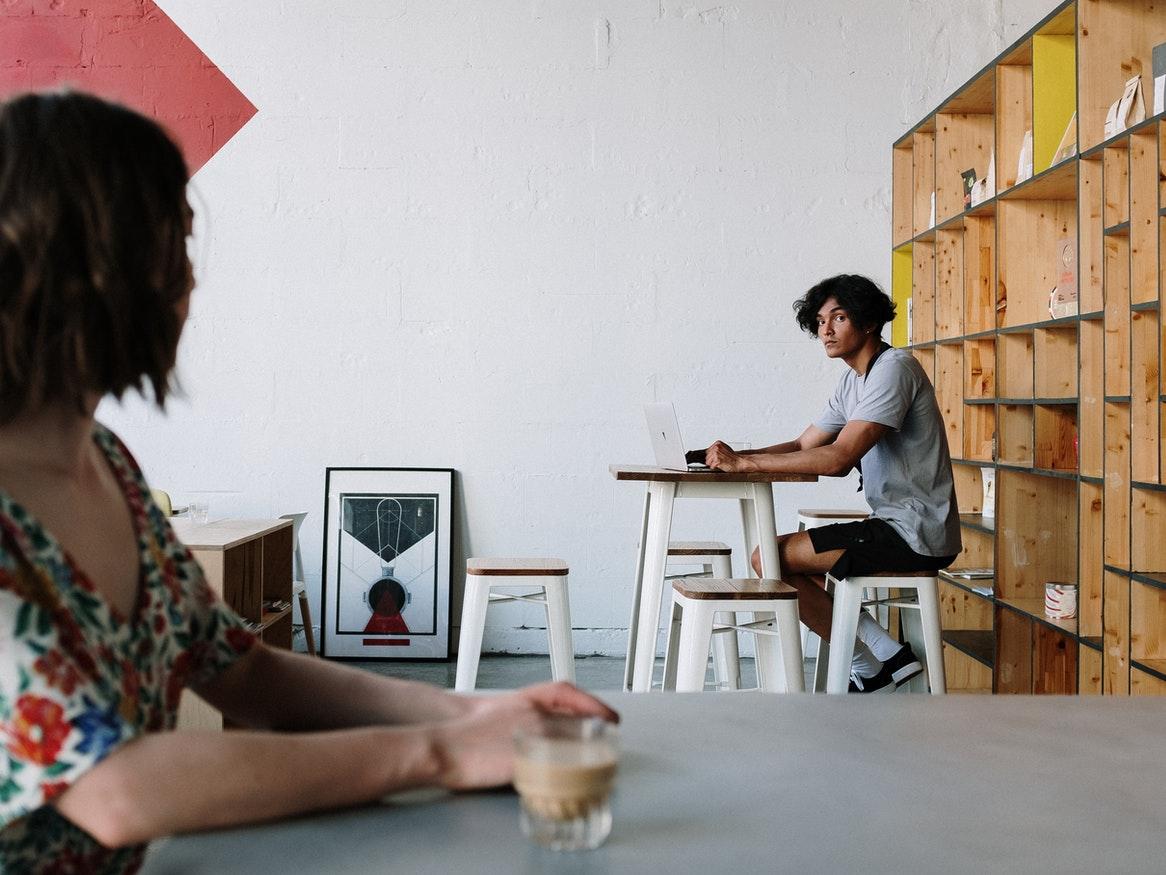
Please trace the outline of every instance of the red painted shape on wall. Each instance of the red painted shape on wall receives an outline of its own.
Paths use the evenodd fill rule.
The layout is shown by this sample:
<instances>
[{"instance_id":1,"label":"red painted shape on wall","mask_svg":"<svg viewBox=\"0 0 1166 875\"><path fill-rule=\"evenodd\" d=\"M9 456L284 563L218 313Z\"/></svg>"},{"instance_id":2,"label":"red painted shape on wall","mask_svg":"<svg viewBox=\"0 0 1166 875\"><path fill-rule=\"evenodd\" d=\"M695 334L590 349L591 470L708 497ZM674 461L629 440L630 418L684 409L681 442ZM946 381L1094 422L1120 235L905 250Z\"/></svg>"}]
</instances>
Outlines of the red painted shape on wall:
<instances>
[{"instance_id":1,"label":"red painted shape on wall","mask_svg":"<svg viewBox=\"0 0 1166 875\"><path fill-rule=\"evenodd\" d=\"M0 3L0 95L66 85L124 103L160 121L182 146L193 175L255 115L257 109L192 41L152 0L5 0Z\"/></svg>"}]
</instances>

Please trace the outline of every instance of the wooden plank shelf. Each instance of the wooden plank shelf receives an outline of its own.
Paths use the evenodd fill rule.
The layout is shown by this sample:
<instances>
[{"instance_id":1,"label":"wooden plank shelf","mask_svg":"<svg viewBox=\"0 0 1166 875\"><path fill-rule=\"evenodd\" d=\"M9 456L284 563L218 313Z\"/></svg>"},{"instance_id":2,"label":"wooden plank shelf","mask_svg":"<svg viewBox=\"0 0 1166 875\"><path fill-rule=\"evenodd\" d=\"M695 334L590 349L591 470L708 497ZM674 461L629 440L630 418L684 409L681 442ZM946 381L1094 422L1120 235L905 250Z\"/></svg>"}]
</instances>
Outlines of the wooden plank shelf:
<instances>
[{"instance_id":1,"label":"wooden plank shelf","mask_svg":"<svg viewBox=\"0 0 1166 875\"><path fill-rule=\"evenodd\" d=\"M1161 680L1166 681L1166 659L1131 659L1130 663L1132 667L1149 673Z\"/></svg>"},{"instance_id":2,"label":"wooden plank shelf","mask_svg":"<svg viewBox=\"0 0 1166 875\"><path fill-rule=\"evenodd\" d=\"M995 634L990 630L943 630L941 634L943 642L951 646L984 665L990 669L994 667L995 643Z\"/></svg>"},{"instance_id":3,"label":"wooden plank shelf","mask_svg":"<svg viewBox=\"0 0 1166 875\"><path fill-rule=\"evenodd\" d=\"M1076 639L1078 635L1078 618L1063 620L1052 619L1047 617L1044 612L1044 600L1035 598L996 598L996 603L1001 606L1023 615L1032 620L1053 628Z\"/></svg>"},{"instance_id":4,"label":"wooden plank shelf","mask_svg":"<svg viewBox=\"0 0 1166 875\"><path fill-rule=\"evenodd\" d=\"M1152 301L1149 301L1131 304L1131 311L1134 312L1159 311L1159 303L1156 299Z\"/></svg>"},{"instance_id":5,"label":"wooden plank shelf","mask_svg":"<svg viewBox=\"0 0 1166 875\"><path fill-rule=\"evenodd\" d=\"M1103 233L1106 237L1130 237L1130 224L1129 220L1104 228Z\"/></svg>"},{"instance_id":6,"label":"wooden plank shelf","mask_svg":"<svg viewBox=\"0 0 1166 875\"><path fill-rule=\"evenodd\" d=\"M989 534L995 534L995 521L993 517L984 517L983 514L961 513L959 516L961 526L977 531Z\"/></svg>"}]
</instances>

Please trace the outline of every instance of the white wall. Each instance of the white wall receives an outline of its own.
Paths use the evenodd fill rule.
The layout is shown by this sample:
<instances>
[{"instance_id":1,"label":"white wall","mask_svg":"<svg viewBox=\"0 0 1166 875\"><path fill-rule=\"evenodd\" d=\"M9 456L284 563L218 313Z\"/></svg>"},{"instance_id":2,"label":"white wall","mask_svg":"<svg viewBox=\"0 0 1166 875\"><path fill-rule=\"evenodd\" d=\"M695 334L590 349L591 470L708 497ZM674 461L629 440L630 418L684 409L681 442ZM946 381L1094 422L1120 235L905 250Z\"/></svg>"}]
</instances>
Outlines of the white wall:
<instances>
[{"instance_id":1,"label":"white wall","mask_svg":"<svg viewBox=\"0 0 1166 875\"><path fill-rule=\"evenodd\" d=\"M606 465L650 459L640 406L647 399L676 399L685 436L694 447L717 437L762 443L793 437L812 419L840 372L792 323L790 305L812 282L842 270L888 281L890 146L893 140L1051 8L1051 0L1005 2L746 2L717 7L672 0L548 0L461 2L163 0L162 6L257 105L259 113L195 178L201 205L200 282L181 349L179 374L189 396L163 417L136 401L103 407L100 416L128 440L152 481L178 499L209 497L212 515L269 516L308 509L303 538L310 586L318 603L324 472L326 465L447 466L459 470L455 581L466 555L558 555L570 562L577 651L623 653L642 489L612 481ZM486 649L546 652L538 616L519 606L494 611ZM739 546L735 513L724 503L681 505L673 537L723 539ZM792 529L794 507L861 504L849 480L778 488L778 527Z\"/></svg>"}]
</instances>

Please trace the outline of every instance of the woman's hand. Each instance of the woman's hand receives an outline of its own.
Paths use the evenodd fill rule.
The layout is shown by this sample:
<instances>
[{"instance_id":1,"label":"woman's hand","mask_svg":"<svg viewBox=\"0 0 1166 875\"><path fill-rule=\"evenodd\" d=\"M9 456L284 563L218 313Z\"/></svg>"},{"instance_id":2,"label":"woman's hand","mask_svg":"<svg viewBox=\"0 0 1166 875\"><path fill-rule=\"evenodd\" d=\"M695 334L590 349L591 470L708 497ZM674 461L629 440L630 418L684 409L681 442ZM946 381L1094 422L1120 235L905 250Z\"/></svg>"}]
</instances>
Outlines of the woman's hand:
<instances>
[{"instance_id":1,"label":"woman's hand","mask_svg":"<svg viewBox=\"0 0 1166 875\"><path fill-rule=\"evenodd\" d=\"M544 715L556 714L597 717L618 723L619 715L599 700L563 681L528 687L511 694L466 698L472 703L468 715L437 726L434 730L434 746L440 765L440 783L449 789L460 790L492 787L507 784L513 776L513 738L516 730L535 727Z\"/></svg>"},{"instance_id":2,"label":"woman's hand","mask_svg":"<svg viewBox=\"0 0 1166 875\"><path fill-rule=\"evenodd\" d=\"M750 464L743 454L735 451L727 444L718 440L708 447L705 456L705 464L709 467L728 472L739 472L750 469Z\"/></svg>"}]
</instances>

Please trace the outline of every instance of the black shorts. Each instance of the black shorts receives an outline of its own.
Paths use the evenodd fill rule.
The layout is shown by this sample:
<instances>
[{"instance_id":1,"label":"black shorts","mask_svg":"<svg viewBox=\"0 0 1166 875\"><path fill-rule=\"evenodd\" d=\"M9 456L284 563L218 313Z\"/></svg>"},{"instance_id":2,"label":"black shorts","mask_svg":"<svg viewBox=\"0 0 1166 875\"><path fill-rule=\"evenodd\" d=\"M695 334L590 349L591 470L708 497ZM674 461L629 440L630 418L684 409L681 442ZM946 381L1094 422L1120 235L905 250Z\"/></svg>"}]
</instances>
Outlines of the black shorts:
<instances>
[{"instance_id":1,"label":"black shorts","mask_svg":"<svg viewBox=\"0 0 1166 875\"><path fill-rule=\"evenodd\" d=\"M845 551L829 572L836 579L850 576L881 572L934 571L949 566L957 556L936 557L919 554L913 550L890 524L881 519L869 518L861 521L828 525L807 530L816 553L840 549Z\"/></svg>"}]
</instances>

